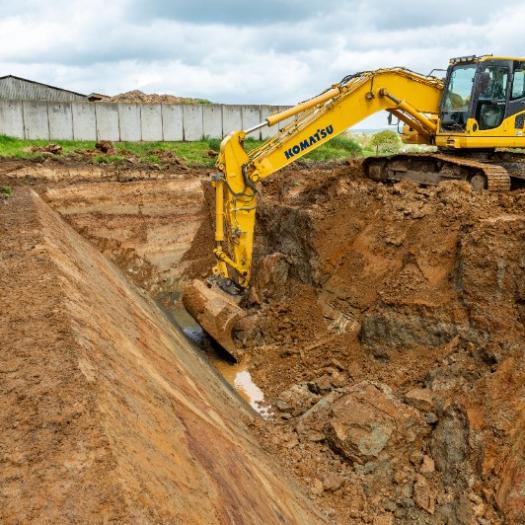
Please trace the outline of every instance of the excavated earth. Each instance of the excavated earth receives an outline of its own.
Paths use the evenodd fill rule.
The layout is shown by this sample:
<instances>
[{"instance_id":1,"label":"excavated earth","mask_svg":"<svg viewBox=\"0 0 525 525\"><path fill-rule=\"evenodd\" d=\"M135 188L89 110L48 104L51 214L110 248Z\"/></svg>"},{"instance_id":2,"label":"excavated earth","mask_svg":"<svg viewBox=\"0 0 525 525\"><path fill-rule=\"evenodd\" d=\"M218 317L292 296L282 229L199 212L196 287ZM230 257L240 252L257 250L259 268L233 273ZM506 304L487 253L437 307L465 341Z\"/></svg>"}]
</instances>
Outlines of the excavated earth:
<instances>
[{"instance_id":1,"label":"excavated earth","mask_svg":"<svg viewBox=\"0 0 525 525\"><path fill-rule=\"evenodd\" d=\"M272 417L264 419L249 413L152 301L171 303L188 280L205 276L211 262L213 203L205 170L153 172L48 164L0 166L0 183L14 187L14 196L0 207L3 218L2 327L2 413L0 515L5 523L53 522L58 513L73 522L194 523L316 523L322 520L339 524L525 524L525 213L525 190L504 194L473 193L467 183L451 182L427 189L406 183L384 186L363 177L359 162L289 168L263 184L258 216L253 286L243 301L249 315L236 326L235 337L247 356L243 363L263 392Z\"/></svg>"}]
</instances>

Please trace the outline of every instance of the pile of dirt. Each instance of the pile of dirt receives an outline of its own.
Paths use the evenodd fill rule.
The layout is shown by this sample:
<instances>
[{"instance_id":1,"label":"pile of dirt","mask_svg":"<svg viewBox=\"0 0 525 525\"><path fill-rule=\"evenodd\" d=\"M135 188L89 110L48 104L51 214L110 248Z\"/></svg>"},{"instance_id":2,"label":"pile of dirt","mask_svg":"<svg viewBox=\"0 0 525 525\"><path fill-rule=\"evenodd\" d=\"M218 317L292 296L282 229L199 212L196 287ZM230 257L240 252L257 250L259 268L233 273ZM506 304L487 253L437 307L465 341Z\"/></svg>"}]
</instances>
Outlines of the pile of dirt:
<instances>
[{"instance_id":1,"label":"pile of dirt","mask_svg":"<svg viewBox=\"0 0 525 525\"><path fill-rule=\"evenodd\" d=\"M290 171L266 183L259 213L254 285L245 303L251 314L238 325L237 337L252 356L251 372L257 383L274 403L276 427L261 426L267 448L282 459L311 490L314 498L333 509L339 523L517 524L525 522L524 443L525 345L525 257L525 191L506 194L473 193L468 183L451 182L423 189L407 182L388 187L363 178L357 165L335 169Z\"/></svg>"},{"instance_id":2,"label":"pile of dirt","mask_svg":"<svg viewBox=\"0 0 525 525\"><path fill-rule=\"evenodd\" d=\"M62 153L63 149L59 144L50 143L45 146L30 146L23 151L34 153L38 152L39 153L48 153L54 155L58 155Z\"/></svg>"},{"instance_id":3,"label":"pile of dirt","mask_svg":"<svg viewBox=\"0 0 525 525\"><path fill-rule=\"evenodd\" d=\"M326 523L275 462L257 447L251 427L253 416L199 357L180 332L171 325L151 299L127 281L117 268L81 237L29 189L17 189L0 208L1 287L0 360L0 522L4 524L33 523L182 523L195 524L256 523Z\"/></svg>"},{"instance_id":4,"label":"pile of dirt","mask_svg":"<svg viewBox=\"0 0 525 525\"><path fill-rule=\"evenodd\" d=\"M117 103L144 104L197 104L210 103L208 100L196 98L182 97L166 94L147 94L139 90L134 90L126 92L110 97L104 98L104 102Z\"/></svg>"}]
</instances>

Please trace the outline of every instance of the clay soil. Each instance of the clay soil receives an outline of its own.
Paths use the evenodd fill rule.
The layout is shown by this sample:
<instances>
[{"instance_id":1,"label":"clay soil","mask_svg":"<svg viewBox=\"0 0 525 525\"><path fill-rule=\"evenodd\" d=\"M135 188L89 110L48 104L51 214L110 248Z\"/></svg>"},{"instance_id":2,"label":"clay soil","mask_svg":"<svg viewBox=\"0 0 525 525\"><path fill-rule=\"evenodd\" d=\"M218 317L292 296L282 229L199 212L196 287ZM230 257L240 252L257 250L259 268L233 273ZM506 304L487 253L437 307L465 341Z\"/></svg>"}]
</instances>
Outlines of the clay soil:
<instances>
[{"instance_id":1,"label":"clay soil","mask_svg":"<svg viewBox=\"0 0 525 525\"><path fill-rule=\"evenodd\" d=\"M340 164L290 167L263 184L258 216L253 286L243 303L249 315L236 326L235 337L249 359L249 370L274 411L271 420L253 419L253 438L281 464L329 521L339 524L525 524L524 356L525 290L525 191L519 190L506 194L473 193L467 183L451 182L427 189L410 184L382 185L364 178L358 161ZM121 268L128 278L152 297L180 291L187 280L204 277L211 261L212 231L211 201L205 171L148 173L128 171L124 181L120 172L86 167L78 179L63 166L37 176L33 166L20 166L3 172L0 181L17 189L30 184L73 228Z\"/></svg>"},{"instance_id":2,"label":"clay soil","mask_svg":"<svg viewBox=\"0 0 525 525\"><path fill-rule=\"evenodd\" d=\"M389 187L364 179L358 164L328 169L300 170L281 175L266 185L259 220L258 253L255 282L246 304L252 314L241 324L237 335L252 356L252 374L275 406L275 423L262 426L267 448L280 457L310 489L315 499L331 508L337 523L483 523L525 523L523 426L524 360L524 286L525 193L475 194L467 183L451 182L432 188L420 188L406 181Z\"/></svg>"}]
</instances>

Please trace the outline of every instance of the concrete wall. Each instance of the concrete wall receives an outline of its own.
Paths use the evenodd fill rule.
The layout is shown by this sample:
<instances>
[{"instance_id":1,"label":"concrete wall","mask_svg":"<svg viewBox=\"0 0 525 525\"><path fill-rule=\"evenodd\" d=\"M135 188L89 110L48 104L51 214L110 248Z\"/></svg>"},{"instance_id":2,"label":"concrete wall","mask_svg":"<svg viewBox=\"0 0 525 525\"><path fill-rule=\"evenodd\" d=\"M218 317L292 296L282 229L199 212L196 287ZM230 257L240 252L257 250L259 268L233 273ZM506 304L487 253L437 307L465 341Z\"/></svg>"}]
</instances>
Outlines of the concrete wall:
<instances>
[{"instance_id":1,"label":"concrete wall","mask_svg":"<svg viewBox=\"0 0 525 525\"><path fill-rule=\"evenodd\" d=\"M263 121L266 116L284 108L283 106L237 105L185 105L88 103L80 102L57 102L4 100L0 100L0 133L19 138L53 140L82 140L141 141L191 141L200 140L205 137L221 138L232 131L250 128ZM275 127L254 131L250 136L254 138L266 138L278 131Z\"/></svg>"}]
</instances>

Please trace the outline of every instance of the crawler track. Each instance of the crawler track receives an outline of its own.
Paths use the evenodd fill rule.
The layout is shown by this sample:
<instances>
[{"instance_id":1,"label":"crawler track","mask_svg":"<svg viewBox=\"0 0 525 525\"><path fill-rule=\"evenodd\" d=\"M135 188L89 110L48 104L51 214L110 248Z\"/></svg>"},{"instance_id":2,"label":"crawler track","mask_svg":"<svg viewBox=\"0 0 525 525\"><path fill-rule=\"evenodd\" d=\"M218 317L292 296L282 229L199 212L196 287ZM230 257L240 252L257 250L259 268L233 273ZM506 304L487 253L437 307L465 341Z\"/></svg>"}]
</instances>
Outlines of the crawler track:
<instances>
[{"instance_id":1,"label":"crawler track","mask_svg":"<svg viewBox=\"0 0 525 525\"><path fill-rule=\"evenodd\" d=\"M512 179L515 175L508 172L504 165L489 161L485 161L440 153L433 154L404 154L387 157L372 157L365 160L364 165L365 173L374 180L386 182L395 182L407 178L424 185L435 185L444 180L465 180L470 182L476 190L486 189L492 192L501 192L510 191ZM521 175L515 178L522 179Z\"/></svg>"}]
</instances>

